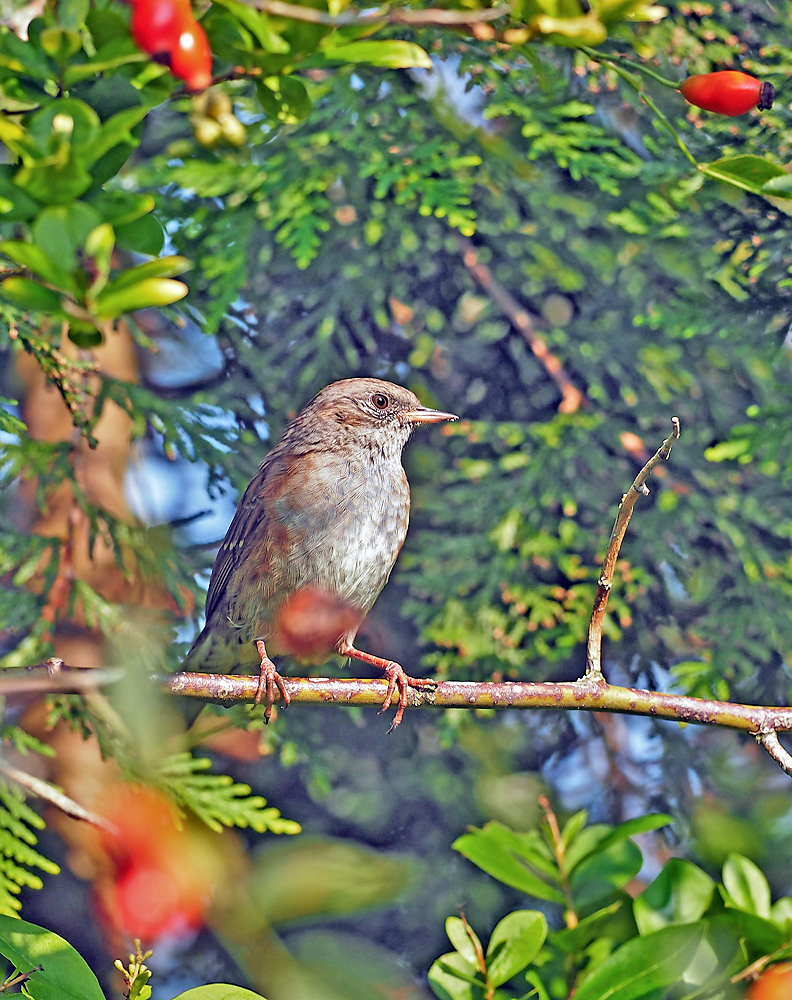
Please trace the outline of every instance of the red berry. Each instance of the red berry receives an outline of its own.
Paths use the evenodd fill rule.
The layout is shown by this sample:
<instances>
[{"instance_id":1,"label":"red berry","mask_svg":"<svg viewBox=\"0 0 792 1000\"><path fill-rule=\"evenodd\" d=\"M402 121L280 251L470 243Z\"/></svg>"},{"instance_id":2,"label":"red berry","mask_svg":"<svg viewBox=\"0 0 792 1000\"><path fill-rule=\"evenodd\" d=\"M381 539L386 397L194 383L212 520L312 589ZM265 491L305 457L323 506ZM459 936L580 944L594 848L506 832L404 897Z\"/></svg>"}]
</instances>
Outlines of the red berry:
<instances>
[{"instance_id":1,"label":"red berry","mask_svg":"<svg viewBox=\"0 0 792 1000\"><path fill-rule=\"evenodd\" d=\"M776 965L766 970L750 987L747 994L747 1000L788 1000L792 993L792 964L787 962Z\"/></svg>"},{"instance_id":2,"label":"red berry","mask_svg":"<svg viewBox=\"0 0 792 1000\"><path fill-rule=\"evenodd\" d=\"M775 91L771 83L761 81L747 74L737 71L730 70L690 76L680 84L679 89L688 102L705 110L729 116L743 115L754 107L764 110L771 108L775 95Z\"/></svg>"},{"instance_id":3,"label":"red berry","mask_svg":"<svg viewBox=\"0 0 792 1000\"><path fill-rule=\"evenodd\" d=\"M189 0L134 0L131 22L131 34L137 45L144 51L156 58L168 62L171 53L184 27L193 21Z\"/></svg>"},{"instance_id":4,"label":"red berry","mask_svg":"<svg viewBox=\"0 0 792 1000\"><path fill-rule=\"evenodd\" d=\"M212 58L206 34L200 24L194 21L183 26L176 42L170 53L170 68L174 76L185 81L188 89L192 91L206 89L212 82L211 68Z\"/></svg>"}]
</instances>

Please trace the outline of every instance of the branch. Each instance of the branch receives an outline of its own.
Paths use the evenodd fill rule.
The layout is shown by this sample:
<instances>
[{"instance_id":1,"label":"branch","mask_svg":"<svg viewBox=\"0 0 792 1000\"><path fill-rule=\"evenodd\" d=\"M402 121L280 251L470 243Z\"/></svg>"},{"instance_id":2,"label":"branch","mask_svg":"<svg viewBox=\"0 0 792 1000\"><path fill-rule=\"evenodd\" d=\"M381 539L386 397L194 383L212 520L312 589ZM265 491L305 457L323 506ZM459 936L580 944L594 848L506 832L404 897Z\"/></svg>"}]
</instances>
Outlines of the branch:
<instances>
[{"instance_id":1,"label":"branch","mask_svg":"<svg viewBox=\"0 0 792 1000\"><path fill-rule=\"evenodd\" d=\"M775 732L792 731L792 708L743 705L640 689L617 687L587 678L572 682L481 682L439 681L435 690L408 688L408 705L414 708L560 709L608 712L657 718L702 725L714 725L762 735L760 742L772 744ZM385 679L298 678L284 677L284 683L293 704L382 705L387 688ZM155 679L171 694L206 699L221 703L253 702L258 686L258 675L231 675L182 672ZM792 766L792 756L782 750Z\"/></svg>"},{"instance_id":2,"label":"branch","mask_svg":"<svg viewBox=\"0 0 792 1000\"><path fill-rule=\"evenodd\" d=\"M43 799L74 819L85 821L114 835L118 833L117 828L102 817L84 808L57 788L49 783L15 767L0 758L0 773L38 797Z\"/></svg>"},{"instance_id":3,"label":"branch","mask_svg":"<svg viewBox=\"0 0 792 1000\"><path fill-rule=\"evenodd\" d=\"M611 534L597 587L587 640L587 661L585 678L597 681L603 680L601 662L602 628L617 559L638 496L650 494L645 482L652 470L662 461L668 459L674 442L680 438L680 420L676 417L672 417L673 432L641 470L628 491L622 498L615 523Z\"/></svg>"},{"instance_id":4,"label":"branch","mask_svg":"<svg viewBox=\"0 0 792 1000\"><path fill-rule=\"evenodd\" d=\"M336 27L375 24L398 24L418 26L466 26L495 20L509 15L511 9L505 4L476 11L454 10L435 8L420 10L411 10L399 7L390 9L383 8L376 12L361 14L355 8L338 15L331 15L317 9L279 0L244 0L248 5L268 14L300 21Z\"/></svg>"},{"instance_id":5,"label":"branch","mask_svg":"<svg viewBox=\"0 0 792 1000\"><path fill-rule=\"evenodd\" d=\"M0 675L0 697L63 693L83 693L96 690L105 685L113 683L121 679L124 671L120 668L91 668L67 667L60 658L52 658L47 662L15 671L10 669L2 671Z\"/></svg>"},{"instance_id":6,"label":"branch","mask_svg":"<svg viewBox=\"0 0 792 1000\"><path fill-rule=\"evenodd\" d=\"M550 352L545 341L535 330L535 320L531 315L492 274L489 268L480 262L474 244L462 235L457 235L457 242L462 254L463 263L480 286L506 315L527 342L536 357L556 384L563 396L558 408L560 413L573 413L587 405L588 401L581 391L573 384L558 358Z\"/></svg>"}]
</instances>

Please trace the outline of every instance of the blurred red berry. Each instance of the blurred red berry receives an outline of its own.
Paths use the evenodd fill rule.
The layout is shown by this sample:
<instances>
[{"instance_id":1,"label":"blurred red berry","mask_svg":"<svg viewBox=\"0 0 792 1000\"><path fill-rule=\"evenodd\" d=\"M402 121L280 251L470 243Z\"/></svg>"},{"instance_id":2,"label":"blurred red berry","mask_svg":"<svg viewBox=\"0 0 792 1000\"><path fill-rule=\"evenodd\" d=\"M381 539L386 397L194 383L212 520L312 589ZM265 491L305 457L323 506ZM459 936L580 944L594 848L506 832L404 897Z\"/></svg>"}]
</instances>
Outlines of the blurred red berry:
<instances>
[{"instance_id":1,"label":"blurred red berry","mask_svg":"<svg viewBox=\"0 0 792 1000\"><path fill-rule=\"evenodd\" d=\"M192 91L205 89L212 83L212 58L206 34L200 24L194 21L183 27L175 44L170 53L170 69L174 76L185 81L188 89Z\"/></svg>"},{"instance_id":2,"label":"blurred red berry","mask_svg":"<svg viewBox=\"0 0 792 1000\"><path fill-rule=\"evenodd\" d=\"M193 20L189 0L134 0L131 22L131 33L134 40L141 49L160 61L169 62L171 53L176 45L180 34Z\"/></svg>"},{"instance_id":3,"label":"blurred red berry","mask_svg":"<svg viewBox=\"0 0 792 1000\"><path fill-rule=\"evenodd\" d=\"M775 95L775 91L771 83L761 81L747 74L737 71L729 70L690 76L679 85L679 89L688 102L705 110L729 116L738 116L746 113L754 107L764 110L771 108Z\"/></svg>"},{"instance_id":4,"label":"blurred red berry","mask_svg":"<svg viewBox=\"0 0 792 1000\"><path fill-rule=\"evenodd\" d=\"M792 995L792 963L787 962L776 965L765 971L750 987L747 993L746 1000L789 1000Z\"/></svg>"}]
</instances>

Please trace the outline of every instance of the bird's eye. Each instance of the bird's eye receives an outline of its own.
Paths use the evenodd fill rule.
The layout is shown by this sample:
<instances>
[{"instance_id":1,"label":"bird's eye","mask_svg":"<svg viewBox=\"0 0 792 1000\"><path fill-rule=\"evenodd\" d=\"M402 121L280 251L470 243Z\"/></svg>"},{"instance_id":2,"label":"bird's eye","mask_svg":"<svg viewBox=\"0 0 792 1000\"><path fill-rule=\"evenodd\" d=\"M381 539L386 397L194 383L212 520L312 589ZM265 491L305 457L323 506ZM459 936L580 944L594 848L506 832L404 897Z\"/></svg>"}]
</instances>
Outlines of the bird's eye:
<instances>
[{"instance_id":1,"label":"bird's eye","mask_svg":"<svg viewBox=\"0 0 792 1000\"><path fill-rule=\"evenodd\" d=\"M377 393L372 396L372 401L375 407L381 410L383 410L387 408L389 404L389 400L387 396L381 393Z\"/></svg>"}]
</instances>

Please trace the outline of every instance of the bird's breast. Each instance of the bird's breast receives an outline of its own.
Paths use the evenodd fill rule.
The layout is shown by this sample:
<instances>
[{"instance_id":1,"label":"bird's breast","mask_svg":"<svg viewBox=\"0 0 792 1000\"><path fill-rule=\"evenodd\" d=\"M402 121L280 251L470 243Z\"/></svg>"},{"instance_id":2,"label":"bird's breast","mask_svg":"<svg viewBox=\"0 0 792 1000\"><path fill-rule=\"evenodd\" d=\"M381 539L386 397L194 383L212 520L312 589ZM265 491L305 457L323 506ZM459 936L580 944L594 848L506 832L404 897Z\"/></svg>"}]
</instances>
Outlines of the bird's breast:
<instances>
[{"instance_id":1,"label":"bird's breast","mask_svg":"<svg viewBox=\"0 0 792 1000\"><path fill-rule=\"evenodd\" d=\"M386 582L406 536L410 506L409 487L400 462L388 462L367 455L325 466L317 475L311 477L311 490L302 509L292 501L279 511L291 539L290 588L313 584L357 608L368 611Z\"/></svg>"}]
</instances>

